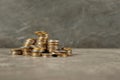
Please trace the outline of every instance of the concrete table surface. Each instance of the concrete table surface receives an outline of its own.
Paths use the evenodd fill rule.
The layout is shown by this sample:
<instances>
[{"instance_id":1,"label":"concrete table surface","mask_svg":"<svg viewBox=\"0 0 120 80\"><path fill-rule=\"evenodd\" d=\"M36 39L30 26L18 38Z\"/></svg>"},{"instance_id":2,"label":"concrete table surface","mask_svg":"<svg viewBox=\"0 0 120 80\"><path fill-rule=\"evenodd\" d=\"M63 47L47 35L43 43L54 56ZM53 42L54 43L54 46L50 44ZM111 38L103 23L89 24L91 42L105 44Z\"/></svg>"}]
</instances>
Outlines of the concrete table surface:
<instances>
[{"instance_id":1,"label":"concrete table surface","mask_svg":"<svg viewBox=\"0 0 120 80\"><path fill-rule=\"evenodd\" d=\"M13 56L9 53L9 49L0 49L0 80L120 80L120 49L73 49L73 56L65 58L45 58L39 57L35 58L33 57L17 56Z\"/></svg>"}]
</instances>

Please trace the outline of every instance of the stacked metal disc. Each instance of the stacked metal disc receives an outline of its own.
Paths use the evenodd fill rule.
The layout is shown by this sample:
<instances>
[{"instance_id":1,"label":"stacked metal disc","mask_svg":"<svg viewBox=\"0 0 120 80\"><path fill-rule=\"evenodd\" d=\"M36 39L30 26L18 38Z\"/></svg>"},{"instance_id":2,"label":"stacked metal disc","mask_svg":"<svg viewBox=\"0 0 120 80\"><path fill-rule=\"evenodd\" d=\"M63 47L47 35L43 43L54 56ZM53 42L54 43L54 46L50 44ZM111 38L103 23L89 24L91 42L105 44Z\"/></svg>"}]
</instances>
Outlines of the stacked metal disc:
<instances>
[{"instance_id":1,"label":"stacked metal disc","mask_svg":"<svg viewBox=\"0 0 120 80\"><path fill-rule=\"evenodd\" d=\"M48 40L49 36L47 32L41 31L37 31L34 33L38 36L37 37L36 39L32 38L27 39L21 48L17 48L11 49L11 53L14 55L22 55L26 56L41 57L64 57L71 56L72 54L72 50L71 48L63 47L65 48L60 48L59 45L59 40Z\"/></svg>"}]
</instances>

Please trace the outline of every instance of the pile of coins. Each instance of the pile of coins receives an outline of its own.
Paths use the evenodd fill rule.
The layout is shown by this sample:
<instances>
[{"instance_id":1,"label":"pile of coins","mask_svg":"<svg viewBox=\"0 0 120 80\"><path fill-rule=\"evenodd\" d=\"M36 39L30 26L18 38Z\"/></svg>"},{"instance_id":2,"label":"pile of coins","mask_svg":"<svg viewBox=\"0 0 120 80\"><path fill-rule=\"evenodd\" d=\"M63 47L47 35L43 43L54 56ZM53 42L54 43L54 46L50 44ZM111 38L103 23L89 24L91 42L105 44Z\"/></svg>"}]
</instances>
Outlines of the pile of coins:
<instances>
[{"instance_id":1,"label":"pile of coins","mask_svg":"<svg viewBox=\"0 0 120 80\"><path fill-rule=\"evenodd\" d=\"M59 40L48 40L49 36L47 32L41 31L36 31L35 33L38 37L36 39L32 38L27 39L21 48L17 48L11 49L11 53L14 55L22 55L26 56L41 57L64 57L71 56L72 54L72 49L70 48L65 47L63 48L59 48Z\"/></svg>"}]
</instances>

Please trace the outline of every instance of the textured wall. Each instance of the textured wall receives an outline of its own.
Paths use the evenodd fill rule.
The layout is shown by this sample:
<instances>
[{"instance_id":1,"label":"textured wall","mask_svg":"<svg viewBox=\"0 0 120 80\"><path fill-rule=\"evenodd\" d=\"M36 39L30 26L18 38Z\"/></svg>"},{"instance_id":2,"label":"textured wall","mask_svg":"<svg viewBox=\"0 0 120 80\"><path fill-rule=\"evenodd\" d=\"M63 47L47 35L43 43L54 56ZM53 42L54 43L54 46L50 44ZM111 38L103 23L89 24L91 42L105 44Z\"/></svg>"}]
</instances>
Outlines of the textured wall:
<instances>
[{"instance_id":1,"label":"textured wall","mask_svg":"<svg viewBox=\"0 0 120 80\"><path fill-rule=\"evenodd\" d=\"M37 30L43 30L48 32L51 34L51 38L60 40L62 45L68 46L79 47L120 47L120 40L119 42L120 36L120 0L0 0L0 43L1 41L0 47L16 47L21 46L23 42L26 38L33 37L34 37L33 32Z\"/></svg>"}]
</instances>

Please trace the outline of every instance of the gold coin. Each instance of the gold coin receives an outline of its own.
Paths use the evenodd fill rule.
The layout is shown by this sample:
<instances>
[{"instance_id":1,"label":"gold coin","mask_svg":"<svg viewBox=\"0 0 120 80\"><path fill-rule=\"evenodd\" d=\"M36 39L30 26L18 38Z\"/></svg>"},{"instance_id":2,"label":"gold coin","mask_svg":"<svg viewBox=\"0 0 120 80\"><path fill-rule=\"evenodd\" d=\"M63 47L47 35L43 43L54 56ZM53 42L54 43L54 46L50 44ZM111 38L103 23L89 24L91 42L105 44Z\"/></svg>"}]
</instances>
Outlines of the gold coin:
<instances>
[{"instance_id":1,"label":"gold coin","mask_svg":"<svg viewBox=\"0 0 120 80\"><path fill-rule=\"evenodd\" d=\"M62 52L61 57L67 57L68 56L67 53L63 53Z\"/></svg>"},{"instance_id":2,"label":"gold coin","mask_svg":"<svg viewBox=\"0 0 120 80\"><path fill-rule=\"evenodd\" d=\"M32 38L28 39L27 39L24 44L23 47L28 47L35 44L36 40Z\"/></svg>"},{"instance_id":3,"label":"gold coin","mask_svg":"<svg viewBox=\"0 0 120 80\"><path fill-rule=\"evenodd\" d=\"M43 31L36 31L35 33L36 35L48 38L48 33Z\"/></svg>"},{"instance_id":4,"label":"gold coin","mask_svg":"<svg viewBox=\"0 0 120 80\"><path fill-rule=\"evenodd\" d=\"M42 55L40 53L34 52L32 54L33 57L40 57Z\"/></svg>"},{"instance_id":5,"label":"gold coin","mask_svg":"<svg viewBox=\"0 0 120 80\"><path fill-rule=\"evenodd\" d=\"M50 54L48 53L42 53L42 57L46 57L44 58L50 57Z\"/></svg>"},{"instance_id":6,"label":"gold coin","mask_svg":"<svg viewBox=\"0 0 120 80\"><path fill-rule=\"evenodd\" d=\"M13 55L22 55L23 53L21 48L13 48L15 49L11 49L12 56Z\"/></svg>"},{"instance_id":7,"label":"gold coin","mask_svg":"<svg viewBox=\"0 0 120 80\"><path fill-rule=\"evenodd\" d=\"M23 51L23 55L26 56L30 56L31 54L31 52L32 50L28 48L24 48Z\"/></svg>"},{"instance_id":8,"label":"gold coin","mask_svg":"<svg viewBox=\"0 0 120 80\"><path fill-rule=\"evenodd\" d=\"M70 48L63 48L63 51L64 49L67 53L69 57L70 56L72 55L72 49Z\"/></svg>"}]
</instances>

